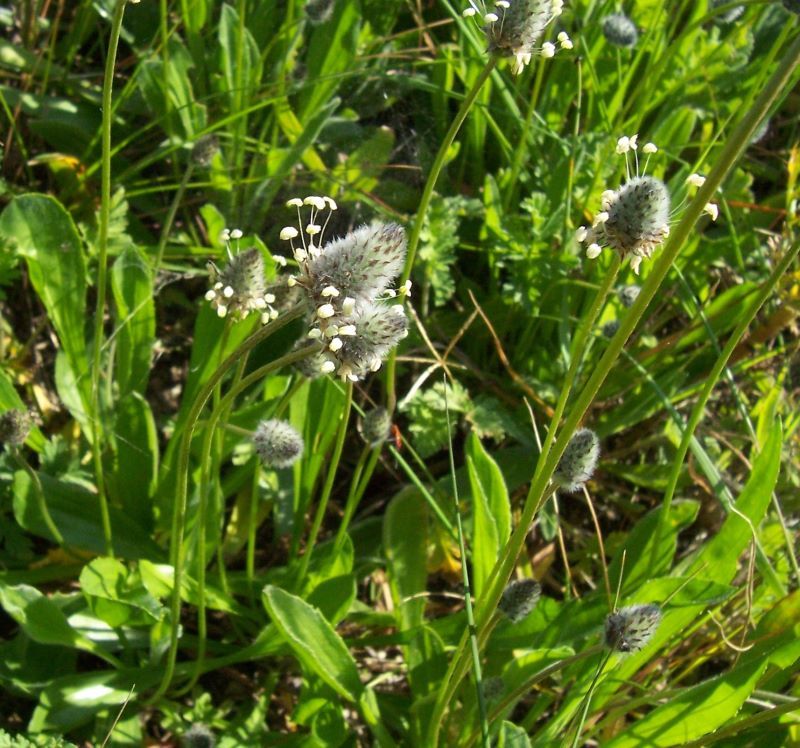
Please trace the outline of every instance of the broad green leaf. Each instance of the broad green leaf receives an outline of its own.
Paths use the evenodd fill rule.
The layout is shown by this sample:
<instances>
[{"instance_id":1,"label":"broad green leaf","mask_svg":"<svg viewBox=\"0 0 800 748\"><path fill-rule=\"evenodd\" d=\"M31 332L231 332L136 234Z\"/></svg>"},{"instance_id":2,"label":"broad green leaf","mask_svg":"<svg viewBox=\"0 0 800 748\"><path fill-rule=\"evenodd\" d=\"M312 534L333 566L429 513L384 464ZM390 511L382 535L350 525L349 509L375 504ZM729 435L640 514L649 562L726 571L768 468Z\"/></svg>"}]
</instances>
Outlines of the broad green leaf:
<instances>
[{"instance_id":1,"label":"broad green leaf","mask_svg":"<svg viewBox=\"0 0 800 748\"><path fill-rule=\"evenodd\" d=\"M700 506L697 501L673 501L666 528L655 556L655 565L651 570L650 565L655 539L655 529L658 524L661 508L657 507L644 516L628 533L609 567L608 573L613 587L618 583L620 572L624 573L623 583L623 593L637 589L643 582L652 577L666 572L671 566L677 545L677 534L694 521ZM622 563L624 551L624 571Z\"/></svg>"},{"instance_id":2,"label":"broad green leaf","mask_svg":"<svg viewBox=\"0 0 800 748\"><path fill-rule=\"evenodd\" d=\"M768 506L779 474L782 442L782 430L780 422L776 420L760 453L755 457L750 477L736 500L735 511L729 513L720 531L702 547L684 573L698 572L704 576L710 576L721 582L730 581L736 572L739 556L753 537L752 528L756 528L761 521Z\"/></svg>"},{"instance_id":3,"label":"broad green leaf","mask_svg":"<svg viewBox=\"0 0 800 748\"><path fill-rule=\"evenodd\" d=\"M93 560L82 569L80 579L81 589L88 599L93 612L102 620L114 627L127 623L136 623L135 617L145 622L158 621L164 611L162 606L144 587L137 573L131 572L120 562L112 558L102 557Z\"/></svg>"},{"instance_id":4,"label":"broad green leaf","mask_svg":"<svg viewBox=\"0 0 800 748\"><path fill-rule=\"evenodd\" d=\"M67 361L80 390L84 404L89 401L90 383L88 375L89 369L85 337L86 313L86 269L81 241L72 218L58 201L47 195L29 194L17 197L7 206L0 217L0 237L14 246L27 263L29 277L46 310L64 351Z\"/></svg>"},{"instance_id":5,"label":"broad green leaf","mask_svg":"<svg viewBox=\"0 0 800 748\"><path fill-rule=\"evenodd\" d=\"M391 501L385 513L383 525L383 543L388 565L390 587L398 621L402 630L407 630L422 624L424 615L425 599L409 599L425 591L427 580L426 560L427 556L427 512L425 503L416 490L408 487Z\"/></svg>"},{"instance_id":6,"label":"broad green leaf","mask_svg":"<svg viewBox=\"0 0 800 748\"><path fill-rule=\"evenodd\" d=\"M472 496L473 522L472 551L473 584L476 596L480 596L484 589L485 583L498 558L501 550L506 546L510 534L511 514L509 497L503 476L498 466L485 450L479 439L472 432L467 439L466 450L466 460Z\"/></svg>"},{"instance_id":7,"label":"broad green leaf","mask_svg":"<svg viewBox=\"0 0 800 748\"><path fill-rule=\"evenodd\" d=\"M318 610L299 598L277 587L267 585L262 592L262 598L268 613L290 647L307 672L313 673L346 699L352 702L358 702L364 690L356 664L345 644L331 625Z\"/></svg>"},{"instance_id":8,"label":"broad green leaf","mask_svg":"<svg viewBox=\"0 0 800 748\"><path fill-rule=\"evenodd\" d=\"M148 402L138 392L132 392L117 403L115 411L116 470L113 479L114 491L126 513L147 530L153 528L153 513L152 498L155 494L158 471L159 445L156 423Z\"/></svg>"},{"instance_id":9,"label":"broad green leaf","mask_svg":"<svg viewBox=\"0 0 800 748\"><path fill-rule=\"evenodd\" d=\"M523 728L508 721L503 721L497 738L497 748L530 748L531 744L530 740L526 732Z\"/></svg>"},{"instance_id":10,"label":"broad green leaf","mask_svg":"<svg viewBox=\"0 0 800 748\"><path fill-rule=\"evenodd\" d=\"M173 589L174 573L172 566L165 564L158 564L145 560L139 560L139 571L143 585L150 595L158 599L166 599ZM207 583L205 589L205 603L208 609L218 610L237 615L246 615L245 609L230 597L212 587ZM181 600L196 606L198 602L198 586L196 580L184 573L181 582Z\"/></svg>"},{"instance_id":11,"label":"broad green leaf","mask_svg":"<svg viewBox=\"0 0 800 748\"><path fill-rule=\"evenodd\" d=\"M115 327L112 338L115 342L116 361L115 376L121 399L134 390L142 395L146 389L151 363L152 350L155 338L155 306L153 298L152 273L147 263L139 251L131 247L124 251L114 263L111 273L111 284L116 308Z\"/></svg>"},{"instance_id":12,"label":"broad green leaf","mask_svg":"<svg viewBox=\"0 0 800 748\"><path fill-rule=\"evenodd\" d=\"M224 78L224 90L228 97L230 112L238 115L241 104L247 105L260 76L260 53L255 40L246 25L240 26L238 13L231 5L224 3L221 9L218 31L218 37L221 67ZM239 38L239 28L243 29L243 39ZM241 45L242 53L238 54Z\"/></svg>"},{"instance_id":13,"label":"broad green leaf","mask_svg":"<svg viewBox=\"0 0 800 748\"><path fill-rule=\"evenodd\" d=\"M57 480L43 473L38 473L47 506L54 522L68 545L74 548L89 550L95 553L103 553L105 549L99 502L96 494L76 484ZM110 509L111 525L115 551L120 557L135 559L147 558L160 559L164 552L135 520L113 505ZM52 539L40 511L35 493L37 489L26 472L19 471L14 474L14 495L13 504L15 518L21 526L41 537Z\"/></svg>"},{"instance_id":14,"label":"broad green leaf","mask_svg":"<svg viewBox=\"0 0 800 748\"><path fill-rule=\"evenodd\" d=\"M606 744L611 748L632 748L643 745L654 746L679 746L707 734L728 723L734 718L757 685L760 678L770 664L774 663L783 668L791 666L800 656L800 640L795 633L788 632L776 640L768 641L749 653L738 666L720 675L683 690L665 703L632 723L624 733Z\"/></svg>"}]
</instances>

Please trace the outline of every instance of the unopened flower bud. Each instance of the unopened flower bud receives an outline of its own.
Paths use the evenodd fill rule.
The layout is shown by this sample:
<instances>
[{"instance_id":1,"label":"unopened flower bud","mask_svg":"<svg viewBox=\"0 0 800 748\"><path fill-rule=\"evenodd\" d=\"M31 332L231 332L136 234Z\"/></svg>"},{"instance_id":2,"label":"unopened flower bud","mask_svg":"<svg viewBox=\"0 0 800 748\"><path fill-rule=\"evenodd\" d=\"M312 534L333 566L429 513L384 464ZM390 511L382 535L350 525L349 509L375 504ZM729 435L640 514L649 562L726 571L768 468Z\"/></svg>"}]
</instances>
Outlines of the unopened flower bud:
<instances>
[{"instance_id":1,"label":"unopened flower bud","mask_svg":"<svg viewBox=\"0 0 800 748\"><path fill-rule=\"evenodd\" d=\"M390 413L384 407L377 407L365 412L365 413L359 425L359 431L365 443L371 447L376 447L385 442L389 439L391 432L392 422Z\"/></svg>"},{"instance_id":2,"label":"unopened flower bud","mask_svg":"<svg viewBox=\"0 0 800 748\"><path fill-rule=\"evenodd\" d=\"M566 491L571 493L579 490L591 477L596 467L599 455L599 442L595 433L589 429L582 428L574 433L561 458L553 475L553 480Z\"/></svg>"},{"instance_id":3,"label":"unopened flower bud","mask_svg":"<svg viewBox=\"0 0 800 748\"><path fill-rule=\"evenodd\" d=\"M643 604L625 607L614 613L608 615L605 622L605 643L610 649L624 653L632 653L641 650L653 636L658 626L662 616L661 609L655 604Z\"/></svg>"},{"instance_id":4,"label":"unopened flower bud","mask_svg":"<svg viewBox=\"0 0 800 748\"><path fill-rule=\"evenodd\" d=\"M533 579L522 579L511 582L507 585L498 604L498 609L513 623L517 623L524 619L535 607L541 595L541 585Z\"/></svg>"},{"instance_id":5,"label":"unopened flower bud","mask_svg":"<svg viewBox=\"0 0 800 748\"><path fill-rule=\"evenodd\" d=\"M273 419L263 421L259 424L253 437L254 446L261 460L265 466L279 469L291 466L303 454L304 444L301 436L293 426L285 421Z\"/></svg>"},{"instance_id":6,"label":"unopened flower bud","mask_svg":"<svg viewBox=\"0 0 800 748\"><path fill-rule=\"evenodd\" d=\"M632 20L623 14L619 13L615 13L605 17L602 22L602 27L605 38L613 45L625 48L630 48L635 46L638 39L638 31L636 26Z\"/></svg>"},{"instance_id":7,"label":"unopened flower bud","mask_svg":"<svg viewBox=\"0 0 800 748\"><path fill-rule=\"evenodd\" d=\"M182 748L213 748L216 744L216 740L214 735L208 727L200 723L195 723L181 738L181 744Z\"/></svg>"}]
</instances>

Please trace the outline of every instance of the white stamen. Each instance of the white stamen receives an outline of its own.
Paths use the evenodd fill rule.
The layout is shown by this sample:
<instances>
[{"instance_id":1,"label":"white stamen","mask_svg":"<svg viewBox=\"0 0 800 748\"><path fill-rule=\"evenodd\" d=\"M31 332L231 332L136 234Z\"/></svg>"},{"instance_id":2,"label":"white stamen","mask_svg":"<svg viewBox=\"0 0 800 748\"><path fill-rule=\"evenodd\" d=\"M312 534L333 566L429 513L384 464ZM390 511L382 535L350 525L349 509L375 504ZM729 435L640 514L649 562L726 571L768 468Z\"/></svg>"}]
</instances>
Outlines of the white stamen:
<instances>
[{"instance_id":1,"label":"white stamen","mask_svg":"<svg viewBox=\"0 0 800 748\"><path fill-rule=\"evenodd\" d=\"M483 16L483 20L487 23L493 23L499 20L499 16L493 13L488 13Z\"/></svg>"},{"instance_id":2,"label":"white stamen","mask_svg":"<svg viewBox=\"0 0 800 748\"><path fill-rule=\"evenodd\" d=\"M287 280L287 286L291 288L292 287L293 287L297 284L297 280L294 276L290 276Z\"/></svg>"},{"instance_id":3,"label":"white stamen","mask_svg":"<svg viewBox=\"0 0 800 748\"><path fill-rule=\"evenodd\" d=\"M342 310L343 314L348 315L352 314L355 308L356 303L354 299L350 297L346 297L342 303Z\"/></svg>"},{"instance_id":4,"label":"white stamen","mask_svg":"<svg viewBox=\"0 0 800 748\"><path fill-rule=\"evenodd\" d=\"M308 224L305 229L306 233L312 236L320 233L321 229L321 226L314 224Z\"/></svg>"},{"instance_id":5,"label":"white stamen","mask_svg":"<svg viewBox=\"0 0 800 748\"><path fill-rule=\"evenodd\" d=\"M313 328L308 331L307 336L309 339L316 340L320 339L322 336L322 331L318 328Z\"/></svg>"},{"instance_id":6,"label":"white stamen","mask_svg":"<svg viewBox=\"0 0 800 748\"><path fill-rule=\"evenodd\" d=\"M551 58L555 55L556 51L555 45L550 42L545 42L542 46L542 56L545 58Z\"/></svg>"},{"instance_id":7,"label":"white stamen","mask_svg":"<svg viewBox=\"0 0 800 748\"><path fill-rule=\"evenodd\" d=\"M334 372L336 368L336 364L332 361L326 361L320 365L320 371L325 374L329 374Z\"/></svg>"},{"instance_id":8,"label":"white stamen","mask_svg":"<svg viewBox=\"0 0 800 748\"><path fill-rule=\"evenodd\" d=\"M712 221L716 221L718 217L719 213L718 205L714 203L707 203L704 207L704 211L711 217Z\"/></svg>"},{"instance_id":9,"label":"white stamen","mask_svg":"<svg viewBox=\"0 0 800 748\"><path fill-rule=\"evenodd\" d=\"M324 333L326 337L330 339L335 337L338 333L338 326L334 324L329 324Z\"/></svg>"},{"instance_id":10,"label":"white stamen","mask_svg":"<svg viewBox=\"0 0 800 748\"><path fill-rule=\"evenodd\" d=\"M593 226L596 226L605 223L609 218L609 213L605 211L600 211L596 216L594 221Z\"/></svg>"},{"instance_id":11,"label":"white stamen","mask_svg":"<svg viewBox=\"0 0 800 748\"><path fill-rule=\"evenodd\" d=\"M292 198L287 201L286 204L287 207L296 207L298 208L303 206L303 201L299 198Z\"/></svg>"},{"instance_id":12,"label":"white stamen","mask_svg":"<svg viewBox=\"0 0 800 748\"><path fill-rule=\"evenodd\" d=\"M357 333L355 325L350 324L343 326L338 329L338 336L355 336Z\"/></svg>"},{"instance_id":13,"label":"white stamen","mask_svg":"<svg viewBox=\"0 0 800 748\"><path fill-rule=\"evenodd\" d=\"M623 136L618 139L616 147L616 153L621 154L627 153L630 149L630 138L627 136Z\"/></svg>"},{"instance_id":14,"label":"white stamen","mask_svg":"<svg viewBox=\"0 0 800 748\"><path fill-rule=\"evenodd\" d=\"M591 243L588 247L586 251L586 256L590 259L594 259L599 256L602 250L599 244L595 243Z\"/></svg>"},{"instance_id":15,"label":"white stamen","mask_svg":"<svg viewBox=\"0 0 800 748\"><path fill-rule=\"evenodd\" d=\"M267 293L264 298L267 304L271 304L275 303L276 299L275 295L271 293Z\"/></svg>"},{"instance_id":16,"label":"white stamen","mask_svg":"<svg viewBox=\"0 0 800 748\"><path fill-rule=\"evenodd\" d=\"M235 240L241 239L243 235L242 231L238 229L233 229L230 233L230 237Z\"/></svg>"},{"instance_id":17,"label":"white stamen","mask_svg":"<svg viewBox=\"0 0 800 748\"><path fill-rule=\"evenodd\" d=\"M338 205L331 197L326 196L322 198L332 212L338 209Z\"/></svg>"},{"instance_id":18,"label":"white stamen","mask_svg":"<svg viewBox=\"0 0 800 748\"><path fill-rule=\"evenodd\" d=\"M326 297L337 297L341 294L338 289L331 285L324 288L321 292L321 296Z\"/></svg>"},{"instance_id":19,"label":"white stamen","mask_svg":"<svg viewBox=\"0 0 800 748\"><path fill-rule=\"evenodd\" d=\"M324 304L317 308L317 316L321 319L327 319L333 317L335 314L335 310L332 304Z\"/></svg>"},{"instance_id":20,"label":"white stamen","mask_svg":"<svg viewBox=\"0 0 800 748\"><path fill-rule=\"evenodd\" d=\"M578 242L583 242L586 238L588 234L588 229L584 226L580 226L576 232L575 237Z\"/></svg>"},{"instance_id":21,"label":"white stamen","mask_svg":"<svg viewBox=\"0 0 800 748\"><path fill-rule=\"evenodd\" d=\"M312 206L318 210L323 210L326 204L323 198L318 196L307 196L303 201L304 204L308 206Z\"/></svg>"},{"instance_id":22,"label":"white stamen","mask_svg":"<svg viewBox=\"0 0 800 748\"><path fill-rule=\"evenodd\" d=\"M296 238L299 234L298 230L291 226L287 226L281 230L279 235L281 240L290 240Z\"/></svg>"},{"instance_id":23,"label":"white stamen","mask_svg":"<svg viewBox=\"0 0 800 748\"><path fill-rule=\"evenodd\" d=\"M225 317L227 313L227 307L223 305L219 305L216 310L218 316L221 318Z\"/></svg>"},{"instance_id":24,"label":"white stamen","mask_svg":"<svg viewBox=\"0 0 800 748\"><path fill-rule=\"evenodd\" d=\"M282 267L286 267L287 263L286 257L279 255L272 255L272 258L275 263Z\"/></svg>"},{"instance_id":25,"label":"white stamen","mask_svg":"<svg viewBox=\"0 0 800 748\"><path fill-rule=\"evenodd\" d=\"M223 290L223 296L226 298L231 298L234 294L234 289L230 286L226 286Z\"/></svg>"},{"instance_id":26,"label":"white stamen","mask_svg":"<svg viewBox=\"0 0 800 748\"><path fill-rule=\"evenodd\" d=\"M686 182L691 185L698 188L703 186L705 182L705 177L697 173L693 173L687 177Z\"/></svg>"},{"instance_id":27,"label":"white stamen","mask_svg":"<svg viewBox=\"0 0 800 748\"><path fill-rule=\"evenodd\" d=\"M331 351L335 352L339 350L343 347L343 343L341 339L335 336L331 341L328 347Z\"/></svg>"},{"instance_id":28,"label":"white stamen","mask_svg":"<svg viewBox=\"0 0 800 748\"><path fill-rule=\"evenodd\" d=\"M205 298L207 301L211 301L215 299L217 294L216 293L213 289L209 289L205 294Z\"/></svg>"},{"instance_id":29,"label":"white stamen","mask_svg":"<svg viewBox=\"0 0 800 748\"><path fill-rule=\"evenodd\" d=\"M643 147L643 153L649 155L657 152L658 150L657 146L651 142L647 142Z\"/></svg>"},{"instance_id":30,"label":"white stamen","mask_svg":"<svg viewBox=\"0 0 800 748\"><path fill-rule=\"evenodd\" d=\"M466 8L466 9L462 11L462 15L464 18L468 18L472 17L476 15L476 10L473 8Z\"/></svg>"}]
</instances>

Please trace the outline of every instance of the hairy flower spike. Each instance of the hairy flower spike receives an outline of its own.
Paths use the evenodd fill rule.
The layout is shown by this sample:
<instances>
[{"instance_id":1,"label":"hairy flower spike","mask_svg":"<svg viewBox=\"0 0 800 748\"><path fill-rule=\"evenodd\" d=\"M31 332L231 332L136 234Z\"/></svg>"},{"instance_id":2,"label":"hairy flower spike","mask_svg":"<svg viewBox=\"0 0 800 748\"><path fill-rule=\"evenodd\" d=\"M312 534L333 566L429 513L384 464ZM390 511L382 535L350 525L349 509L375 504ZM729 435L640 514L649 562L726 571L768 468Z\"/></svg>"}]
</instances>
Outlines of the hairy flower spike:
<instances>
[{"instance_id":1,"label":"hairy flower spike","mask_svg":"<svg viewBox=\"0 0 800 748\"><path fill-rule=\"evenodd\" d=\"M632 20L623 14L619 13L615 13L605 17L602 21L602 28L605 38L613 45L625 48L631 48L635 46L638 39L638 31L636 26Z\"/></svg>"},{"instance_id":2,"label":"hairy flower spike","mask_svg":"<svg viewBox=\"0 0 800 748\"><path fill-rule=\"evenodd\" d=\"M303 453L304 445L303 439L296 429L287 422L275 419L271 419L260 422L253 437L254 446L264 466L280 469L288 467L298 460Z\"/></svg>"},{"instance_id":3,"label":"hairy flower spike","mask_svg":"<svg viewBox=\"0 0 800 748\"><path fill-rule=\"evenodd\" d=\"M245 318L250 312L257 312L269 319L277 316L276 310L271 306L274 296L266 293L266 288L263 257L258 249L252 248L236 254L230 254L230 260L224 270L220 271L212 264L210 268L212 288L204 295L221 318L231 313L241 319ZM230 233L231 238L236 233L241 234L237 229Z\"/></svg>"},{"instance_id":4,"label":"hairy flower spike","mask_svg":"<svg viewBox=\"0 0 800 748\"><path fill-rule=\"evenodd\" d=\"M714 18L714 22L720 25L728 25L733 23L739 19L743 14L745 9L743 5L738 5L715 16ZM714 10L723 5L729 4L730 0L712 0L711 5L711 9Z\"/></svg>"},{"instance_id":5,"label":"hairy flower spike","mask_svg":"<svg viewBox=\"0 0 800 748\"><path fill-rule=\"evenodd\" d=\"M514 58L512 72L518 75L530 61L534 53L538 51L545 57L552 57L555 53L555 46L548 41L539 48L539 41L549 23L562 12L563 6L562 0L509 0L495 5L495 11L482 15L486 25L484 29L489 45L490 53ZM561 48L571 48L571 43L567 36L566 43L562 41Z\"/></svg>"},{"instance_id":6,"label":"hairy flower spike","mask_svg":"<svg viewBox=\"0 0 800 748\"><path fill-rule=\"evenodd\" d=\"M195 723L181 738L181 744L182 748L213 748L216 744L216 738L209 728L200 723Z\"/></svg>"},{"instance_id":7,"label":"hairy flower spike","mask_svg":"<svg viewBox=\"0 0 800 748\"><path fill-rule=\"evenodd\" d=\"M408 321L402 306L367 302L357 306L351 317L342 318L344 326L353 325L355 329L355 334L341 337L342 345L337 351L331 353L337 365L336 369L342 377L355 381L362 378L371 372L378 371L391 350L407 335Z\"/></svg>"},{"instance_id":8,"label":"hairy flower spike","mask_svg":"<svg viewBox=\"0 0 800 748\"><path fill-rule=\"evenodd\" d=\"M632 284L622 287L618 292L619 298L624 307L629 308L634 304L640 293L641 289L638 285Z\"/></svg>"},{"instance_id":9,"label":"hairy flower spike","mask_svg":"<svg viewBox=\"0 0 800 748\"><path fill-rule=\"evenodd\" d=\"M623 259L630 258L633 271L638 274L639 266L643 258L649 258L656 247L660 245L669 232L668 224L670 203L669 194L665 185L662 181L650 176L638 176L632 178L604 199L605 210L597 216L603 221L596 220L594 225L584 238L590 244L586 255L598 256L598 247L609 246L617 251Z\"/></svg>"},{"instance_id":10,"label":"hairy flower spike","mask_svg":"<svg viewBox=\"0 0 800 748\"><path fill-rule=\"evenodd\" d=\"M608 615L605 622L605 643L610 649L623 653L632 653L641 650L653 636L658 626L662 616L661 609L655 604L640 604L626 607Z\"/></svg>"},{"instance_id":11,"label":"hairy flower spike","mask_svg":"<svg viewBox=\"0 0 800 748\"><path fill-rule=\"evenodd\" d=\"M12 409L6 411L0 415L0 445L6 444L13 447L21 446L27 438L33 424L32 418L28 412L18 409Z\"/></svg>"},{"instance_id":12,"label":"hairy flower spike","mask_svg":"<svg viewBox=\"0 0 800 748\"><path fill-rule=\"evenodd\" d=\"M369 446L374 448L386 442L390 438L392 424L391 415L388 410L382 407L377 407L365 412L365 413L359 425L359 431L365 443Z\"/></svg>"},{"instance_id":13,"label":"hairy flower spike","mask_svg":"<svg viewBox=\"0 0 800 748\"><path fill-rule=\"evenodd\" d=\"M498 604L498 609L513 623L517 623L524 619L536 606L541 594L541 585L533 579L522 579L511 582L507 585Z\"/></svg>"},{"instance_id":14,"label":"hairy flower spike","mask_svg":"<svg viewBox=\"0 0 800 748\"><path fill-rule=\"evenodd\" d=\"M595 433L589 429L584 428L575 432L565 450L553 475L554 482L566 491L572 493L580 490L593 474L599 457L599 442Z\"/></svg>"}]
</instances>

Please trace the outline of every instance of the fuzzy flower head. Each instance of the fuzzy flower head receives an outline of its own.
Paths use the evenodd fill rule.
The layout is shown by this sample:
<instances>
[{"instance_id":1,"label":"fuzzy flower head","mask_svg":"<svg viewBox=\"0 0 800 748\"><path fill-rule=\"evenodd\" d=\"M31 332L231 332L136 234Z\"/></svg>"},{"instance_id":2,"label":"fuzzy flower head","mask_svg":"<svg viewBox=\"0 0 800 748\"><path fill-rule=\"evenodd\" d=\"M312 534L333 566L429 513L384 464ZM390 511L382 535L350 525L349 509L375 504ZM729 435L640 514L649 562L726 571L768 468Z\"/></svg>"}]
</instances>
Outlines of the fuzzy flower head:
<instances>
[{"instance_id":1,"label":"fuzzy flower head","mask_svg":"<svg viewBox=\"0 0 800 748\"><path fill-rule=\"evenodd\" d=\"M294 198L287 204L297 209L299 229L289 225L281 230L281 238L289 243L300 272L289 279L289 284L305 290L311 314L309 337L326 344L320 368L322 373L337 373L344 378L356 380L378 369L389 352L407 333L407 322L402 305L386 303L391 299L410 295L411 282L407 281L399 290L390 287L402 269L406 254L406 237L402 227L394 223L380 223L362 226L342 237L323 244L323 235L331 214L337 207L332 198L311 196L304 199Z\"/></svg>"},{"instance_id":2,"label":"fuzzy flower head","mask_svg":"<svg viewBox=\"0 0 800 748\"><path fill-rule=\"evenodd\" d=\"M370 410L366 411L359 425L359 431L365 443L371 447L376 447L387 441L390 437L392 424L391 415L386 408L381 407L377 407Z\"/></svg>"},{"instance_id":3,"label":"fuzzy flower head","mask_svg":"<svg viewBox=\"0 0 800 748\"><path fill-rule=\"evenodd\" d=\"M529 615L536 606L541 594L541 587L538 582L533 579L520 579L512 582L507 585L498 604L498 609L513 623L517 623Z\"/></svg>"},{"instance_id":4,"label":"fuzzy flower head","mask_svg":"<svg viewBox=\"0 0 800 748\"><path fill-rule=\"evenodd\" d=\"M530 61L533 55L537 53L544 57L553 57L556 51L556 45L551 42L539 43L547 27L563 10L563 0L497 0L491 8L487 8L481 0L470 0L470 6L462 13L466 17L475 17L483 22L483 30L487 38L489 52L504 57L514 57L512 69L513 74L519 74ZM573 45L565 31L558 34L558 46L563 49L572 49Z\"/></svg>"},{"instance_id":5,"label":"fuzzy flower head","mask_svg":"<svg viewBox=\"0 0 800 748\"><path fill-rule=\"evenodd\" d=\"M194 723L188 731L184 733L181 739L181 743L182 748L213 748L216 744L216 738L210 729L201 723Z\"/></svg>"},{"instance_id":6,"label":"fuzzy flower head","mask_svg":"<svg viewBox=\"0 0 800 748\"><path fill-rule=\"evenodd\" d=\"M275 302L275 296L267 291L266 286L264 261L260 251L255 248L234 252L231 246L231 238L237 242L243 236L239 229L225 230L222 235L227 247L228 263L221 271L213 263L209 263L212 286L204 296L221 318L230 315L242 320L252 312L259 313L264 324L278 316L277 310L271 305Z\"/></svg>"},{"instance_id":7,"label":"fuzzy flower head","mask_svg":"<svg viewBox=\"0 0 800 748\"><path fill-rule=\"evenodd\" d=\"M6 444L13 447L21 446L26 441L33 424L33 420L28 412L18 409L12 409L6 411L0 415L0 446Z\"/></svg>"},{"instance_id":8,"label":"fuzzy flower head","mask_svg":"<svg viewBox=\"0 0 800 748\"><path fill-rule=\"evenodd\" d=\"M743 5L738 5L715 16L714 22L718 24L725 25L731 24L738 20L743 14L745 9ZM730 0L712 0L710 9L715 10L719 7L730 3Z\"/></svg>"},{"instance_id":9,"label":"fuzzy flower head","mask_svg":"<svg viewBox=\"0 0 800 748\"><path fill-rule=\"evenodd\" d=\"M634 22L622 13L616 13L606 16L602 21L602 27L603 33L607 41L616 46L626 48L631 48L635 46L638 39L638 31Z\"/></svg>"},{"instance_id":10,"label":"fuzzy flower head","mask_svg":"<svg viewBox=\"0 0 800 748\"><path fill-rule=\"evenodd\" d=\"M301 457L304 449L304 443L302 438L295 428L285 421L273 419L263 421L259 424L253 437L254 446L263 464L268 467L280 469L289 467Z\"/></svg>"},{"instance_id":11,"label":"fuzzy flower head","mask_svg":"<svg viewBox=\"0 0 800 748\"><path fill-rule=\"evenodd\" d=\"M592 476L596 467L599 456L599 441L595 433L589 429L580 429L574 433L563 454L553 475L554 482L564 490L570 493L580 490L583 486Z\"/></svg>"},{"instance_id":12,"label":"fuzzy flower head","mask_svg":"<svg viewBox=\"0 0 800 748\"><path fill-rule=\"evenodd\" d=\"M616 149L617 153L625 154L627 181L615 190L606 190L601 197L601 210L596 215L591 228L581 227L577 233L577 240L587 244L587 257L592 259L598 256L604 247L609 247L617 251L623 260L629 258L634 272L638 274L641 261L650 257L655 249L662 243L669 232L670 198L666 185L659 179L643 174L639 176L638 135L619 137ZM643 149L647 156L644 166L645 172L651 154L658 150L653 144L647 143ZM632 177L629 159L629 153L633 154L636 174Z\"/></svg>"},{"instance_id":13,"label":"fuzzy flower head","mask_svg":"<svg viewBox=\"0 0 800 748\"><path fill-rule=\"evenodd\" d=\"M633 306L640 293L641 289L638 285L630 284L631 285L626 285L619 289L618 294L620 301L624 307L629 308Z\"/></svg>"},{"instance_id":14,"label":"fuzzy flower head","mask_svg":"<svg viewBox=\"0 0 800 748\"><path fill-rule=\"evenodd\" d=\"M641 604L626 607L608 615L605 622L605 644L612 650L623 653L632 653L641 650L649 641L657 629L662 616L661 609L655 604Z\"/></svg>"}]
</instances>

